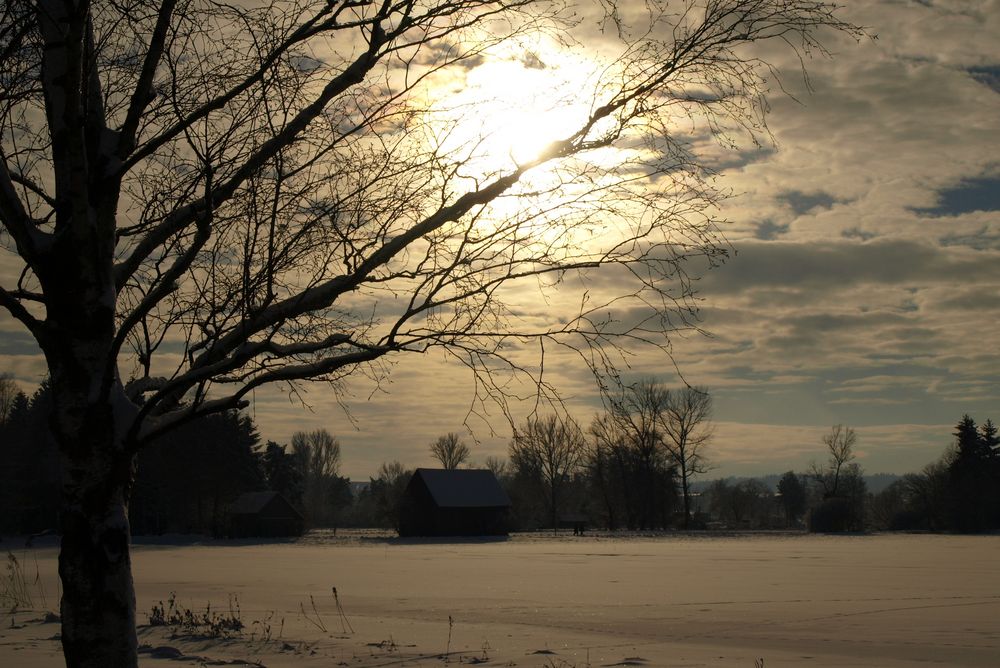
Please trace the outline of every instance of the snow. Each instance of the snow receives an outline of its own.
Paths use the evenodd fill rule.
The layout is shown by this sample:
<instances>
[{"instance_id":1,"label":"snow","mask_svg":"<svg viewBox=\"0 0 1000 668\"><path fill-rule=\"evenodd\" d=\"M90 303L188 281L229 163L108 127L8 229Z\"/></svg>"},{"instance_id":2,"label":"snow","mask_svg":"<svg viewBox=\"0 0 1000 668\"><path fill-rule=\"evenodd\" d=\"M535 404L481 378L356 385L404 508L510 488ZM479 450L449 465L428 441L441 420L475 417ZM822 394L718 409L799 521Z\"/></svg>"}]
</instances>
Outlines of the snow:
<instances>
[{"instance_id":1,"label":"snow","mask_svg":"<svg viewBox=\"0 0 1000 668\"><path fill-rule=\"evenodd\" d=\"M342 531L336 536L315 533L295 542L261 544L176 537L159 545L145 541L134 547L133 561L141 625L154 604L176 591L178 603L200 613L208 602L224 612L234 596L247 629L241 640L172 637L166 628L140 628L143 666L178 666L198 656L202 662L243 660L271 667L437 665L463 662L499 666L751 666L762 657L765 666L997 666L1000 645L1000 536L875 535L871 536L752 535L584 536L533 534L504 540L406 541L372 533ZM16 613L13 624L0 623L0 665L39 668L61 665L53 624L42 624L39 610ZM34 548L51 610L56 584L56 548L49 545Z\"/></svg>"}]
</instances>

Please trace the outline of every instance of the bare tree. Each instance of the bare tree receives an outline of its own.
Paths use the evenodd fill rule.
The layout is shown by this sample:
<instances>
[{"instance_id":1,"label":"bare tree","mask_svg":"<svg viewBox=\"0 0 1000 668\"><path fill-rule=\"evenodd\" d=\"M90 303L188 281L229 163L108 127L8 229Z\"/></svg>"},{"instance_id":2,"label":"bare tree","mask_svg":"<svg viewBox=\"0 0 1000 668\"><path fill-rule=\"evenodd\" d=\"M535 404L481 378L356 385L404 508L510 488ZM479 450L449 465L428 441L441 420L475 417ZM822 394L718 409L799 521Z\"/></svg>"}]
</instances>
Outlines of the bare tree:
<instances>
[{"instance_id":1,"label":"bare tree","mask_svg":"<svg viewBox=\"0 0 1000 668\"><path fill-rule=\"evenodd\" d=\"M822 440L827 449L829 457L827 462L823 467L813 462L810 467L809 474L822 488L824 499L839 496L842 477L845 467L855 459L853 448L857 441L856 432L851 428L839 424L832 427L829 433L823 436Z\"/></svg>"},{"instance_id":2,"label":"bare tree","mask_svg":"<svg viewBox=\"0 0 1000 668\"><path fill-rule=\"evenodd\" d=\"M13 408L15 398L20 390L17 384L10 374L4 373L0 375L0 426L5 425L10 418L11 412Z\"/></svg>"},{"instance_id":3,"label":"bare tree","mask_svg":"<svg viewBox=\"0 0 1000 668\"><path fill-rule=\"evenodd\" d=\"M376 507L376 513L385 526L399 528L401 505L408 485L414 472L408 469L398 461L387 462L382 463L371 482L370 490L373 494Z\"/></svg>"},{"instance_id":4,"label":"bare tree","mask_svg":"<svg viewBox=\"0 0 1000 668\"><path fill-rule=\"evenodd\" d=\"M672 460L677 466L680 477L684 509L683 527L688 529L691 516L691 499L690 482L695 475L703 474L710 470L703 447L710 441L713 432L711 423L712 401L706 389L701 388L686 387L681 389L666 391L660 421L663 432L663 444Z\"/></svg>"},{"instance_id":5,"label":"bare tree","mask_svg":"<svg viewBox=\"0 0 1000 668\"><path fill-rule=\"evenodd\" d=\"M297 432L293 434L290 445L295 464L302 476L303 484L303 493L302 500L307 520L312 524L324 523L331 519L333 511L331 493L332 483L339 474L341 459L341 447L339 441L324 428L308 432Z\"/></svg>"},{"instance_id":6,"label":"bare tree","mask_svg":"<svg viewBox=\"0 0 1000 668\"><path fill-rule=\"evenodd\" d=\"M670 525L675 484L675 467L669 459L664 443L665 433L663 425L670 392L654 379L647 378L625 387L611 400L608 413L597 417L591 425L591 432L595 439L595 450L592 454L592 464L598 464L605 470L609 464L617 469L627 514L627 523L630 527L647 528ZM592 465L592 470L599 470Z\"/></svg>"},{"instance_id":7,"label":"bare tree","mask_svg":"<svg viewBox=\"0 0 1000 668\"><path fill-rule=\"evenodd\" d=\"M558 513L562 499L561 493L569 479L580 463L585 451L586 445L582 430L572 419L561 419L553 414L545 417L530 419L520 428L516 430L509 447L509 454L512 467L516 470L533 476L542 487L553 530L558 528Z\"/></svg>"},{"instance_id":8,"label":"bare tree","mask_svg":"<svg viewBox=\"0 0 1000 668\"><path fill-rule=\"evenodd\" d=\"M136 666L138 660L127 504L137 451L152 438L198 416L243 405L265 383L339 382L362 369L381 379L386 356L441 347L471 369L477 384L473 406L511 396L507 376L526 377L547 394L552 390L516 351L548 342L575 350L594 371L612 376L620 347L644 342L669 354L667 335L694 315L688 258L722 261L713 212L718 198L686 127L732 142L740 132L753 141L766 140L766 94L776 71L746 48L770 40L805 54L823 51L817 35L824 27L859 34L836 16L834 4L810 0L706 0L677 6L658 0L647 3L648 25L624 27L617 57L593 67L596 76L547 99L563 103L572 92L580 113L553 132L529 158L494 148L461 130L475 112L443 96L448 73L498 56L493 48L515 36L565 34L572 13L559 3L530 0L402 0L379 3L349 0L274 0L266 2L7 0L0 11L0 251L10 283L0 286L0 305L36 338L48 365L54 404L52 426L62 456L61 635L67 666ZM565 278L617 266L636 279L621 292L578 291L576 313L549 326L511 318L516 285L569 292L576 283ZM634 306L648 315L625 325L614 315Z\"/></svg>"},{"instance_id":9,"label":"bare tree","mask_svg":"<svg viewBox=\"0 0 1000 668\"><path fill-rule=\"evenodd\" d=\"M484 467L491 471L502 484L508 473L508 461L499 457L490 455L485 458Z\"/></svg>"},{"instance_id":10,"label":"bare tree","mask_svg":"<svg viewBox=\"0 0 1000 668\"><path fill-rule=\"evenodd\" d=\"M868 494L861 467L855 460L853 448L857 441L857 434L852 428L837 424L822 439L828 453L828 459L825 465L811 464L809 474L822 492L823 501L811 509L809 523L810 531L862 531L865 524L865 505Z\"/></svg>"},{"instance_id":11,"label":"bare tree","mask_svg":"<svg viewBox=\"0 0 1000 668\"><path fill-rule=\"evenodd\" d=\"M430 445L431 454L440 462L443 468L451 470L459 468L470 456L470 450L468 446L462 442L458 434L449 432Z\"/></svg>"}]
</instances>

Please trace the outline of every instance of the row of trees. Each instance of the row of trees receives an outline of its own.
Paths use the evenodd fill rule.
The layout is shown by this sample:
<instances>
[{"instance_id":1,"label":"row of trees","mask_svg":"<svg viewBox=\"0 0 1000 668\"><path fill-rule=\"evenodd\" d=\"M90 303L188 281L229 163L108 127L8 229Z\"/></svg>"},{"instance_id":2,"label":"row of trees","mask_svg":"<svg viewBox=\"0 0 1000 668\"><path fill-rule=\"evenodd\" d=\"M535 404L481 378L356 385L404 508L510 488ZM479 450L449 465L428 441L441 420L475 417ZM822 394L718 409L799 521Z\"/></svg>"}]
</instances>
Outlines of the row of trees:
<instances>
[{"instance_id":1,"label":"row of trees","mask_svg":"<svg viewBox=\"0 0 1000 668\"><path fill-rule=\"evenodd\" d=\"M708 470L704 447L711 437L711 395L702 388L669 389L652 380L643 380L623 390L605 413L595 417L586 432L573 418L550 415L532 417L516 428L508 448L508 460L488 456L485 462L502 483L513 501L513 523L518 528L556 527L564 515L586 515L611 528L648 529L691 525L692 478ZM412 472L398 462L384 463L357 501L348 521L357 524L371 519L384 526L393 526L399 498ZM431 454L445 470L457 468L468 461L471 451L456 433L447 433L428 446Z\"/></svg>"},{"instance_id":2,"label":"row of trees","mask_svg":"<svg viewBox=\"0 0 1000 668\"><path fill-rule=\"evenodd\" d=\"M786 473L777 484L777 497L762 481L751 479L736 483L724 480L714 481L705 492L712 516L732 526L762 527L775 526L777 504L785 512L785 525L794 526L804 520L812 530L913 530L974 533L1000 530L1000 439L996 425L989 418L980 426L969 415L964 415L955 428L953 441L939 459L925 466L921 471L904 475L876 493L869 493L860 467L854 459L853 447L858 439L853 429L836 426L823 438L829 457L824 466L814 465L803 474Z\"/></svg>"},{"instance_id":3,"label":"row of trees","mask_svg":"<svg viewBox=\"0 0 1000 668\"><path fill-rule=\"evenodd\" d=\"M514 528L527 529L558 526L561 516L583 516L593 525L635 529L702 526L712 520L734 528L808 527L817 531L920 530L973 532L1000 529L1000 439L991 419L979 426L967 415L956 425L955 440L939 460L899 479L877 494L869 494L854 452L858 434L848 426L836 425L822 438L828 459L802 473L786 472L774 488L757 479L712 481L699 495L690 491L693 473L709 470L703 447L710 434L710 396L703 390L668 390L649 380L631 387L608 412L594 418L587 433L573 420L547 416L527 420L514 434L505 459L490 457L485 462L512 496ZM140 457L129 517L137 533L226 533L226 508L241 492L276 489L302 511L308 526L395 526L398 502L412 472L398 462L384 463L361 492L353 496L349 481L340 475L341 443L326 430L295 433L288 446L261 440L251 417L236 410L207 416L156 440ZM30 533L59 527L58 502L61 481L56 450L48 425L52 394L46 381L29 397L8 376L0 375L0 508L0 531ZM455 433L447 433L428 446L431 454L443 468L456 468L468 462L472 449Z\"/></svg>"},{"instance_id":4,"label":"row of trees","mask_svg":"<svg viewBox=\"0 0 1000 668\"><path fill-rule=\"evenodd\" d=\"M956 424L955 439L938 460L927 465L920 472L906 475L872 500L876 528L918 530L973 532L994 531L1000 529L1000 440L997 428L989 418L980 426L967 414Z\"/></svg>"},{"instance_id":5,"label":"row of trees","mask_svg":"<svg viewBox=\"0 0 1000 668\"><path fill-rule=\"evenodd\" d=\"M195 533L222 535L228 530L228 507L241 493L269 489L279 491L302 512L308 526L334 526L351 505L349 481L340 475L341 449L338 440L324 430L295 433L288 446L269 441L264 445L250 415L232 410L204 416L154 440L139 456L129 512L131 525L136 534ZM28 534L61 528L58 507L62 484L57 449L49 427L52 405L51 387L46 380L30 398L7 376L0 376L0 501L0 531Z\"/></svg>"},{"instance_id":6,"label":"row of trees","mask_svg":"<svg viewBox=\"0 0 1000 668\"><path fill-rule=\"evenodd\" d=\"M643 380L625 389L609 406L607 411L593 418L587 433L573 419L551 416L532 418L516 430L509 447L509 469L504 471L521 523L557 527L561 513L586 511L599 516L607 527L638 529L673 526L678 512L680 524L687 529L691 521L692 477L709 470L704 448L711 437L711 395L702 388L669 389L652 380Z\"/></svg>"}]
</instances>

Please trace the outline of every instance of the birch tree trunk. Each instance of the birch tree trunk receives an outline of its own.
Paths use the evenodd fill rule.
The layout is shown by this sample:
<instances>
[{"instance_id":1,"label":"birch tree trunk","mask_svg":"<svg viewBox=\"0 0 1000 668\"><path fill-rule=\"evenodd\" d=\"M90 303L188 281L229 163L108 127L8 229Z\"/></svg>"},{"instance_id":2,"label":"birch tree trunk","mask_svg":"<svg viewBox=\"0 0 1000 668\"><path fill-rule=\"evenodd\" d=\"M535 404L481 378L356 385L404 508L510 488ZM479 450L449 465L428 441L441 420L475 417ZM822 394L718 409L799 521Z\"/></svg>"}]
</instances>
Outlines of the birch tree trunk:
<instances>
[{"instance_id":1,"label":"birch tree trunk","mask_svg":"<svg viewBox=\"0 0 1000 668\"><path fill-rule=\"evenodd\" d=\"M68 668L130 668L138 665L134 584L131 573L128 499L134 479L134 450L127 447L123 437L137 409L125 396L115 366L108 362L114 331L114 306L102 297L113 293L109 271L100 271L105 261L95 247L80 240L53 248L54 270L45 279L49 294L58 294L49 304L49 319L73 336L46 344L54 402L51 424L60 452L62 477L61 544L59 571L63 589L61 604L63 650ZM92 276L95 280L71 280L69 276Z\"/></svg>"},{"instance_id":2,"label":"birch tree trunk","mask_svg":"<svg viewBox=\"0 0 1000 668\"><path fill-rule=\"evenodd\" d=\"M128 497L133 483L134 457L122 441L122 421L127 419L131 404L126 403L117 380L112 380L110 400L99 391L100 380L105 374L102 368L87 368L87 355L77 352L78 360L51 363L54 400L52 426L60 451L62 475L61 544L59 572L63 590L61 604L63 650L68 668L137 667L136 609L134 587L131 572ZM68 347L83 351L92 347L93 342L74 341Z\"/></svg>"},{"instance_id":3,"label":"birch tree trunk","mask_svg":"<svg viewBox=\"0 0 1000 668\"><path fill-rule=\"evenodd\" d=\"M130 556L130 534L127 513L127 495L130 484L131 458L107 451L112 435L100 428L111 426L110 422L95 415L90 428L72 442L61 441L65 480L63 484L62 535L59 569L63 590L61 605L63 650L68 668L137 667L136 607Z\"/></svg>"},{"instance_id":4,"label":"birch tree trunk","mask_svg":"<svg viewBox=\"0 0 1000 668\"><path fill-rule=\"evenodd\" d=\"M51 426L60 450L62 486L60 574L63 590L61 604L63 649L68 668L130 668L137 665L134 587L131 572L127 502L133 479L133 451L123 441L137 407L125 398L114 353L116 304L114 261L120 180L108 177L115 160L112 150L114 134L106 126L96 66L96 50L88 3L46 0L38 4L37 21L45 46L40 71L53 159L55 231L35 256L35 270L45 296L46 320L37 334L49 368L54 403Z\"/></svg>"}]
</instances>

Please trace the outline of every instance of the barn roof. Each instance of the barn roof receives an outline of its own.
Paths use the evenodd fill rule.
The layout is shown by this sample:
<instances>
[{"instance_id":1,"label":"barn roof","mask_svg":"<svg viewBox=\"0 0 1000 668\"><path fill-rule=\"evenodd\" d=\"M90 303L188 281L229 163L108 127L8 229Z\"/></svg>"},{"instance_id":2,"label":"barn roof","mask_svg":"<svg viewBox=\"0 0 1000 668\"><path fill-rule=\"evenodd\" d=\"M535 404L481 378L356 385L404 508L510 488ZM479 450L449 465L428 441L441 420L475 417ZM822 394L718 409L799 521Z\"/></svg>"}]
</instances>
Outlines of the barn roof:
<instances>
[{"instance_id":1,"label":"barn roof","mask_svg":"<svg viewBox=\"0 0 1000 668\"><path fill-rule=\"evenodd\" d=\"M492 471L485 469L458 469L452 470L419 468L413 473L422 479L438 507L507 507L511 505L510 499L500 485Z\"/></svg>"},{"instance_id":2,"label":"barn roof","mask_svg":"<svg viewBox=\"0 0 1000 668\"><path fill-rule=\"evenodd\" d=\"M254 514L258 513L262 510L276 497L280 496L277 491L245 492L237 498L230 507L230 514Z\"/></svg>"}]
</instances>

